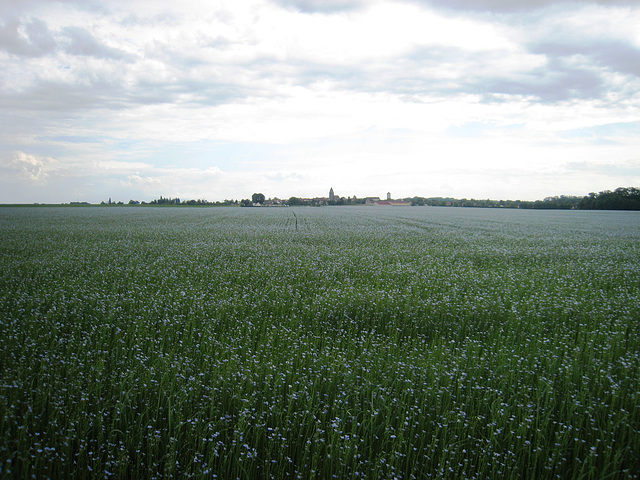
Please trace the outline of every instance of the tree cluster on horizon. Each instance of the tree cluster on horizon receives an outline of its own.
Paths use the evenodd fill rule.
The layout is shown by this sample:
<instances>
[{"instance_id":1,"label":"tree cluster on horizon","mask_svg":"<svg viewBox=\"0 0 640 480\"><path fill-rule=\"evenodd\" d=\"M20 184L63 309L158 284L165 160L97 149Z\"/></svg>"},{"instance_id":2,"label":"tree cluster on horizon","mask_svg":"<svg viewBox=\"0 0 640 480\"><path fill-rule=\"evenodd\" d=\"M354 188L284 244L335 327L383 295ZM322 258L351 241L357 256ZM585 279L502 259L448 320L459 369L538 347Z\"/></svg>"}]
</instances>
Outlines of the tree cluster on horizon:
<instances>
[{"instance_id":1,"label":"tree cluster on horizon","mask_svg":"<svg viewBox=\"0 0 640 480\"><path fill-rule=\"evenodd\" d=\"M182 200L178 197L174 198L160 196L160 197L149 202L140 201L132 199L127 204L132 206L139 205L150 205L173 206L231 206L238 205L238 200L228 200L211 202L205 199L198 199ZM124 205L123 202L112 202L110 197L108 202L101 202L101 205ZM69 202L73 205L88 204L88 202Z\"/></svg>"},{"instance_id":2,"label":"tree cluster on horizon","mask_svg":"<svg viewBox=\"0 0 640 480\"><path fill-rule=\"evenodd\" d=\"M614 192L606 190L597 194L593 192L583 198L577 208L584 209L613 210L640 210L640 189L633 187L619 187Z\"/></svg>"}]
</instances>

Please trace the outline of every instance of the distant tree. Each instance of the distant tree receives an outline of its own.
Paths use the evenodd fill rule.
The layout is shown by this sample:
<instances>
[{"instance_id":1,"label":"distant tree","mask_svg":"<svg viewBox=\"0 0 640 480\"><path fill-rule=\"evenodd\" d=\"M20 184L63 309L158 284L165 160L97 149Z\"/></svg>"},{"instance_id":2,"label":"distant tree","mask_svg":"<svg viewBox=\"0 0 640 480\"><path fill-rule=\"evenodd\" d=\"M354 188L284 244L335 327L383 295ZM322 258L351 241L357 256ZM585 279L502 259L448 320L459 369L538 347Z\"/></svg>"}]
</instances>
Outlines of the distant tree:
<instances>
[{"instance_id":1,"label":"distant tree","mask_svg":"<svg viewBox=\"0 0 640 480\"><path fill-rule=\"evenodd\" d=\"M261 193L254 193L252 196L252 202L255 204L263 204L265 200L265 196Z\"/></svg>"},{"instance_id":2,"label":"distant tree","mask_svg":"<svg viewBox=\"0 0 640 480\"><path fill-rule=\"evenodd\" d=\"M181 203L180 198L164 198L160 195L159 199L152 200L150 203L154 205L180 205Z\"/></svg>"},{"instance_id":3,"label":"distant tree","mask_svg":"<svg viewBox=\"0 0 640 480\"><path fill-rule=\"evenodd\" d=\"M242 199L240 203L241 207L250 207L254 204L253 203L251 200L247 199Z\"/></svg>"},{"instance_id":4,"label":"distant tree","mask_svg":"<svg viewBox=\"0 0 640 480\"><path fill-rule=\"evenodd\" d=\"M128 203L130 205L135 205L140 204L140 202L132 199L130 199Z\"/></svg>"},{"instance_id":5,"label":"distant tree","mask_svg":"<svg viewBox=\"0 0 640 480\"><path fill-rule=\"evenodd\" d=\"M301 198L295 197L294 198L293 196L289 198L286 203L291 206L299 206L304 204L303 200Z\"/></svg>"}]
</instances>

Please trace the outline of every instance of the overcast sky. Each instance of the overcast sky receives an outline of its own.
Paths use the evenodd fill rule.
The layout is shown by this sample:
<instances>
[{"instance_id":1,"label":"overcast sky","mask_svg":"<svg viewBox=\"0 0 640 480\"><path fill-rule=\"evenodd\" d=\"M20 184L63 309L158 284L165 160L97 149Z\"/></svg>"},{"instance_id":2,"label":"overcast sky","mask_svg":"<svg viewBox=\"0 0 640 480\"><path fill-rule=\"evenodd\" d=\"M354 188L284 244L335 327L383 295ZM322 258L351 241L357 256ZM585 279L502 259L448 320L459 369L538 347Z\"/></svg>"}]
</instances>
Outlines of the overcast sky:
<instances>
[{"instance_id":1,"label":"overcast sky","mask_svg":"<svg viewBox=\"0 0 640 480\"><path fill-rule=\"evenodd\" d=\"M341 196L441 196L532 200L560 194L579 195L625 186L640 186L640 8L637 1L467 0L180 0L0 0L0 203L8 203L151 200L160 196L215 200L248 198L256 191L268 197L327 196L330 186Z\"/></svg>"}]
</instances>

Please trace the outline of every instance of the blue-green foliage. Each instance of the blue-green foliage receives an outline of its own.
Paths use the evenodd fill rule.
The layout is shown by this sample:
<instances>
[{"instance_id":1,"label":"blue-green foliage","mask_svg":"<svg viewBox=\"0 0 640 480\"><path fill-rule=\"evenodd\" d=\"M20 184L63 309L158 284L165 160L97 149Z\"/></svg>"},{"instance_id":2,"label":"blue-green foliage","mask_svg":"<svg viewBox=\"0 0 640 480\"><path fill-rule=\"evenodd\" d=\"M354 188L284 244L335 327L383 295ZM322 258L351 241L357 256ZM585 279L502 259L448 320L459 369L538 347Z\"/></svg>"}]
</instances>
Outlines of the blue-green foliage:
<instances>
[{"instance_id":1,"label":"blue-green foliage","mask_svg":"<svg viewBox=\"0 0 640 480\"><path fill-rule=\"evenodd\" d=\"M560 478L565 479L638 478L640 470L640 217L634 213L361 207L294 209L1 208L0 219L0 478L477 478Z\"/></svg>"}]
</instances>

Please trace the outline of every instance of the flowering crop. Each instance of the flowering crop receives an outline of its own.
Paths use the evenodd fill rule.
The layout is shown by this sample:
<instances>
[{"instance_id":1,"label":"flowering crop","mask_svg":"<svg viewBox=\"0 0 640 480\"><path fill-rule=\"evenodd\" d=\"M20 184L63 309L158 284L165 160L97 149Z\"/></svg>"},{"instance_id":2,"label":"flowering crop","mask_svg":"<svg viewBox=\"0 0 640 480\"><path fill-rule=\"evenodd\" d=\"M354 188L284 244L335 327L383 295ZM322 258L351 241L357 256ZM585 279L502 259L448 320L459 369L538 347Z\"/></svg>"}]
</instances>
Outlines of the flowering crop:
<instances>
[{"instance_id":1,"label":"flowering crop","mask_svg":"<svg viewBox=\"0 0 640 480\"><path fill-rule=\"evenodd\" d=\"M0 208L0 478L459 478L482 479L505 478L640 478L640 216L633 212L539 211L382 207L306 208L293 209L83 208Z\"/></svg>"}]
</instances>

